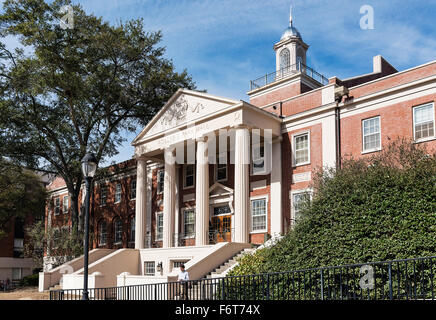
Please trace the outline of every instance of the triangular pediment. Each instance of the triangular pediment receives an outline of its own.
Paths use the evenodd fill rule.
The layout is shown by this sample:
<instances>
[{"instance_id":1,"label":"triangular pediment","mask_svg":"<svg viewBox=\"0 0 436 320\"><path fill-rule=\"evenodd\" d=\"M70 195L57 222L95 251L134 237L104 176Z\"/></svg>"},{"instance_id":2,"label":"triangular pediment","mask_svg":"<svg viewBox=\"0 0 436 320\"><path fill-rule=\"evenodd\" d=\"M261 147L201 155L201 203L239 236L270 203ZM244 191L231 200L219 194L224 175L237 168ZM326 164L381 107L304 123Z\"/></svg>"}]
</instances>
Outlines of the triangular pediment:
<instances>
[{"instance_id":1,"label":"triangular pediment","mask_svg":"<svg viewBox=\"0 0 436 320\"><path fill-rule=\"evenodd\" d=\"M233 194L233 189L226 186L218 182L217 182L211 186L209 190L209 195L212 196L224 195Z\"/></svg>"},{"instance_id":2,"label":"triangular pediment","mask_svg":"<svg viewBox=\"0 0 436 320\"><path fill-rule=\"evenodd\" d=\"M153 136L164 133L169 130L173 129L206 117L238 103L239 101L218 97L201 92L183 89L179 89L168 101L165 105L148 124L141 133L137 136L133 142L133 144Z\"/></svg>"}]
</instances>

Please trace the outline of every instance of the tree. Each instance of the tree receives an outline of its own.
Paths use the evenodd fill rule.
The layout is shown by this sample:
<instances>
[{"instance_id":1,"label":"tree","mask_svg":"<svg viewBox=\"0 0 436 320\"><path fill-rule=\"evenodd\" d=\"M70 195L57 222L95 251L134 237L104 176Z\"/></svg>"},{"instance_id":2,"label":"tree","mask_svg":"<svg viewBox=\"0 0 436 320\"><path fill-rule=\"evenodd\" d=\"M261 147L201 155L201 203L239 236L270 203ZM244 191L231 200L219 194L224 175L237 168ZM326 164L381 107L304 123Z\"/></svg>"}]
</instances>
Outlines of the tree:
<instances>
[{"instance_id":1,"label":"tree","mask_svg":"<svg viewBox=\"0 0 436 320\"><path fill-rule=\"evenodd\" d=\"M27 227L25 231L26 235L29 239L28 243L24 246L24 253L26 257L32 257L34 264L34 268L43 269L44 265L44 253L47 253L47 256L51 259L46 263L52 266L52 268L56 267L83 254L83 243L82 239L84 234L83 230L74 230L69 227L56 228L48 224L46 226L44 221L38 221L32 225ZM93 234L90 235L92 241Z\"/></svg>"},{"instance_id":2,"label":"tree","mask_svg":"<svg viewBox=\"0 0 436 320\"><path fill-rule=\"evenodd\" d=\"M398 140L385 147L383 151L368 158L358 159L343 159L343 168L337 171L333 169L318 172L314 185L314 193L312 201L307 201L301 212L302 216L293 230L286 234L275 246L259 250L254 256L243 258L239 266L233 270L232 275L291 270L376 261L382 261L435 255L436 248L436 153L430 154L423 145L416 144L406 140Z\"/></svg>"},{"instance_id":3,"label":"tree","mask_svg":"<svg viewBox=\"0 0 436 320\"><path fill-rule=\"evenodd\" d=\"M78 196L83 179L79 162L88 151L94 152L99 162L117 153L117 148L125 139L120 135L126 131L134 132L138 126L144 126L179 87L194 89L195 85L186 71L178 73L170 60L164 58L164 48L157 46L161 38L161 32L144 32L142 20L132 20L114 27L91 14L86 14L79 5L71 5L70 0L58 0L48 3L38 0L6 0L3 4L3 12L0 16L1 37L16 36L26 49L8 50L4 44L0 44L0 129L0 150L2 154L27 166L61 176L65 181L70 196L73 212L73 227L78 229ZM74 25L72 29L62 29L59 22L65 13L60 8L69 4L73 10Z\"/></svg>"},{"instance_id":4,"label":"tree","mask_svg":"<svg viewBox=\"0 0 436 320\"><path fill-rule=\"evenodd\" d=\"M46 192L39 176L33 173L16 166L0 157L0 238L9 231L7 227L12 218L24 220L29 214L37 218L43 216L46 200Z\"/></svg>"}]
</instances>

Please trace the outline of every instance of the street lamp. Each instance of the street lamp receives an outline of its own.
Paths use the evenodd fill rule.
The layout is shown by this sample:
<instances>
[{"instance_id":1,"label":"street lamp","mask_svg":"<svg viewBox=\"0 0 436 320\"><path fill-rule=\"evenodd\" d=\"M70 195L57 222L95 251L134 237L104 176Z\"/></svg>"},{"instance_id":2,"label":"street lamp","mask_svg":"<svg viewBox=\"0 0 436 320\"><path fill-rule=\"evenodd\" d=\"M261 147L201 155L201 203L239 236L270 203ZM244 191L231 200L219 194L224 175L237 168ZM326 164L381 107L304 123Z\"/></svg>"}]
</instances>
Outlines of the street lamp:
<instances>
[{"instance_id":1,"label":"street lamp","mask_svg":"<svg viewBox=\"0 0 436 320\"><path fill-rule=\"evenodd\" d=\"M88 261L89 239L89 213L90 193L90 189L92 178L94 177L97 167L97 160L93 153L87 153L82 160L82 171L85 179L86 187L85 212L85 217L84 228L85 232L84 239L84 287L82 296L82 300L89 300L88 293Z\"/></svg>"}]
</instances>

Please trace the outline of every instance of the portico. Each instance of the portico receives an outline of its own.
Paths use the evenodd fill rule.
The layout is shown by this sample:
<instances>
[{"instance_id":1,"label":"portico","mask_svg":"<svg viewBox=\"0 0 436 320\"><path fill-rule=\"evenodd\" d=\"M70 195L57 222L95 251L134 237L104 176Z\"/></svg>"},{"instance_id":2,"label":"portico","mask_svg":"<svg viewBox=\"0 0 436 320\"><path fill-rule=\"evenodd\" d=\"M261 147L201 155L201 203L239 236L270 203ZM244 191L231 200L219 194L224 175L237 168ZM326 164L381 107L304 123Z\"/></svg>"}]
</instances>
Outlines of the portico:
<instances>
[{"instance_id":1,"label":"portico","mask_svg":"<svg viewBox=\"0 0 436 320\"><path fill-rule=\"evenodd\" d=\"M140 249L148 246L145 240L146 230L152 230L151 219L147 218L153 216L147 201L154 189L146 184L150 183L148 170L151 164L158 164L164 168L163 191L163 217L162 248L168 248L180 245L180 209L180 192L185 182L179 181L180 170L186 170L185 166L194 164L194 169L189 168L189 178L195 181L195 190L191 195L193 205L188 206L190 217L195 213L195 225L186 227L195 230L190 236L195 236L195 246L204 246L210 244L212 231L220 231L214 234L214 241L249 242L250 208L250 178L258 173L252 166L253 160L261 160L262 174L271 177L271 186L281 181L281 165L272 165L281 163L280 141L281 119L273 114L262 110L246 102L227 99L200 92L183 89L179 89L132 143L135 148L137 163L135 248ZM274 214L280 216L271 218L270 232L281 232L281 206ZM219 166L231 186L220 183L217 176L211 176L209 168ZM281 188L275 188L276 203L281 203Z\"/></svg>"}]
</instances>

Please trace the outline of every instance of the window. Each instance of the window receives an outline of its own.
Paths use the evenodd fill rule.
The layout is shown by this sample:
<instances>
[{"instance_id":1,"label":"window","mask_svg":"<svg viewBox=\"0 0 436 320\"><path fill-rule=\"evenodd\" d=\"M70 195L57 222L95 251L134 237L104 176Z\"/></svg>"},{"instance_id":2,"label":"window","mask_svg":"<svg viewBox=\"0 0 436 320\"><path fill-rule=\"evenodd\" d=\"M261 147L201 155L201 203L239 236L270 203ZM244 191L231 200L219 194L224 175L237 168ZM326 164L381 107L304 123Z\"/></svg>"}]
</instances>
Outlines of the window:
<instances>
[{"instance_id":1,"label":"window","mask_svg":"<svg viewBox=\"0 0 436 320\"><path fill-rule=\"evenodd\" d=\"M163 214L164 213L160 212L156 214L156 241L161 241L163 238Z\"/></svg>"},{"instance_id":2,"label":"window","mask_svg":"<svg viewBox=\"0 0 436 320\"><path fill-rule=\"evenodd\" d=\"M22 268L12 268L12 280L18 280L22 279Z\"/></svg>"},{"instance_id":3,"label":"window","mask_svg":"<svg viewBox=\"0 0 436 320\"><path fill-rule=\"evenodd\" d=\"M56 248L58 247L60 239L60 229L58 228L54 228L53 231L53 248L57 249Z\"/></svg>"},{"instance_id":4,"label":"window","mask_svg":"<svg viewBox=\"0 0 436 320\"><path fill-rule=\"evenodd\" d=\"M217 206L213 207L213 215L231 214L231 210L229 205L219 205L221 206Z\"/></svg>"},{"instance_id":5,"label":"window","mask_svg":"<svg viewBox=\"0 0 436 320\"><path fill-rule=\"evenodd\" d=\"M160 194L164 192L164 175L165 171L163 170L159 170L157 176L157 190L158 194Z\"/></svg>"},{"instance_id":6,"label":"window","mask_svg":"<svg viewBox=\"0 0 436 320\"><path fill-rule=\"evenodd\" d=\"M102 206L106 205L107 195L107 187L108 186L104 185L102 187L101 185L100 192L100 205Z\"/></svg>"},{"instance_id":7,"label":"window","mask_svg":"<svg viewBox=\"0 0 436 320\"><path fill-rule=\"evenodd\" d=\"M195 171L195 167L193 164L189 164L184 166L184 188L194 187Z\"/></svg>"},{"instance_id":8,"label":"window","mask_svg":"<svg viewBox=\"0 0 436 320\"><path fill-rule=\"evenodd\" d=\"M114 199L114 203L117 203L121 201L121 194L122 192L121 183L116 183L116 186Z\"/></svg>"},{"instance_id":9,"label":"window","mask_svg":"<svg viewBox=\"0 0 436 320\"><path fill-rule=\"evenodd\" d=\"M24 239L18 238L14 238L13 256L15 258L24 258Z\"/></svg>"},{"instance_id":10,"label":"window","mask_svg":"<svg viewBox=\"0 0 436 320\"><path fill-rule=\"evenodd\" d=\"M185 208L183 217L184 221L184 237L193 237L195 234L195 209L186 209Z\"/></svg>"},{"instance_id":11,"label":"window","mask_svg":"<svg viewBox=\"0 0 436 320\"><path fill-rule=\"evenodd\" d=\"M55 215L59 215L60 211L60 198L58 197L57 196L54 200L54 213Z\"/></svg>"},{"instance_id":12,"label":"window","mask_svg":"<svg viewBox=\"0 0 436 320\"><path fill-rule=\"evenodd\" d=\"M144 264L144 275L153 276L155 275L155 262L153 261L145 261Z\"/></svg>"},{"instance_id":13,"label":"window","mask_svg":"<svg viewBox=\"0 0 436 320\"><path fill-rule=\"evenodd\" d=\"M266 231L266 227L267 209L266 202L267 202L265 198L261 199L259 199L251 200L251 222L252 230L253 232L258 231Z\"/></svg>"},{"instance_id":14,"label":"window","mask_svg":"<svg viewBox=\"0 0 436 320\"><path fill-rule=\"evenodd\" d=\"M381 145L380 116L368 119L362 121L362 127L363 139L362 137L363 145L363 151L369 151L380 150Z\"/></svg>"},{"instance_id":15,"label":"window","mask_svg":"<svg viewBox=\"0 0 436 320\"><path fill-rule=\"evenodd\" d=\"M300 165L309 164L310 162L310 152L309 137L309 133L305 133L303 134L297 135L293 137L294 145L294 165Z\"/></svg>"},{"instance_id":16,"label":"window","mask_svg":"<svg viewBox=\"0 0 436 320\"><path fill-rule=\"evenodd\" d=\"M431 103L422 106L418 106L413 109L414 135L414 139L417 140L424 139L430 137L435 137L434 105Z\"/></svg>"},{"instance_id":17,"label":"window","mask_svg":"<svg viewBox=\"0 0 436 320\"><path fill-rule=\"evenodd\" d=\"M216 166L216 181L223 181L227 180L227 164L225 163L217 163Z\"/></svg>"},{"instance_id":18,"label":"window","mask_svg":"<svg viewBox=\"0 0 436 320\"><path fill-rule=\"evenodd\" d=\"M130 199L132 200L136 198L136 179L132 179L132 180L130 184Z\"/></svg>"},{"instance_id":19,"label":"window","mask_svg":"<svg viewBox=\"0 0 436 320\"><path fill-rule=\"evenodd\" d=\"M265 165L264 150L264 146L255 146L253 150L252 172L253 175L260 174L264 174L265 172Z\"/></svg>"},{"instance_id":20,"label":"window","mask_svg":"<svg viewBox=\"0 0 436 320\"><path fill-rule=\"evenodd\" d=\"M173 269L180 268L181 265L185 265L189 260L184 260L182 261L175 261L171 262L173 263Z\"/></svg>"},{"instance_id":21,"label":"window","mask_svg":"<svg viewBox=\"0 0 436 320\"><path fill-rule=\"evenodd\" d=\"M120 218L116 218L114 222L114 243L117 244L121 243L122 241L122 222Z\"/></svg>"},{"instance_id":22,"label":"window","mask_svg":"<svg viewBox=\"0 0 436 320\"><path fill-rule=\"evenodd\" d=\"M131 217L130 220L130 237L129 241L132 242L136 241L135 240L135 217Z\"/></svg>"},{"instance_id":23,"label":"window","mask_svg":"<svg viewBox=\"0 0 436 320\"><path fill-rule=\"evenodd\" d=\"M107 225L106 221L102 220L104 221L100 221L98 227L98 245L101 246L106 245L107 241Z\"/></svg>"},{"instance_id":24,"label":"window","mask_svg":"<svg viewBox=\"0 0 436 320\"><path fill-rule=\"evenodd\" d=\"M288 49L286 48L280 52L280 68L282 71L286 71L282 69L284 69L289 67L290 65L290 53Z\"/></svg>"},{"instance_id":25,"label":"window","mask_svg":"<svg viewBox=\"0 0 436 320\"><path fill-rule=\"evenodd\" d=\"M64 196L63 199L63 214L68 214L69 204L69 198L68 196Z\"/></svg>"},{"instance_id":26,"label":"window","mask_svg":"<svg viewBox=\"0 0 436 320\"><path fill-rule=\"evenodd\" d=\"M291 203L291 225L293 225L300 219L301 215L301 210L302 206L309 197L310 200L310 193L306 191L305 192L301 192L295 193L292 194Z\"/></svg>"}]
</instances>

